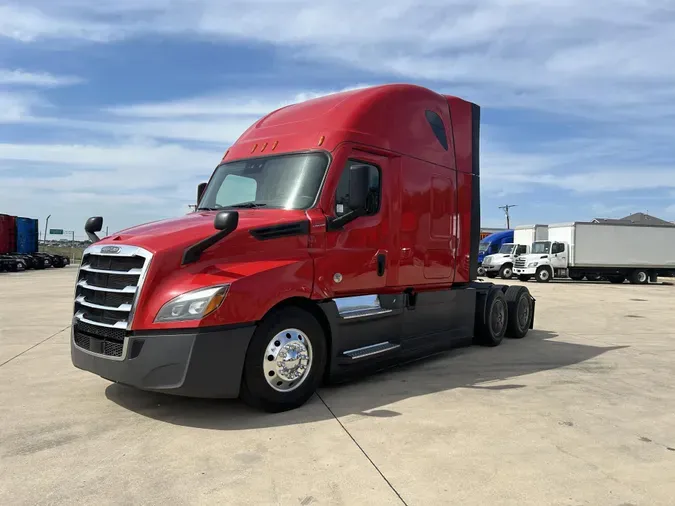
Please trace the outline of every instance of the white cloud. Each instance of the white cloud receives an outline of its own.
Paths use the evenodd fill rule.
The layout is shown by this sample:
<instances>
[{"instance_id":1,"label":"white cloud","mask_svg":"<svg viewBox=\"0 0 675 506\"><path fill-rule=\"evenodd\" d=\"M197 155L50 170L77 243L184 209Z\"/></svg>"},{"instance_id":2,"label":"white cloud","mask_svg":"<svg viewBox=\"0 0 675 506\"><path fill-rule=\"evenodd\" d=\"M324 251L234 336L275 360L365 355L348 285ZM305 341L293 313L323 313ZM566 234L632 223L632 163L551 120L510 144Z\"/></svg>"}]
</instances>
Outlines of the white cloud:
<instances>
[{"instance_id":1,"label":"white cloud","mask_svg":"<svg viewBox=\"0 0 675 506\"><path fill-rule=\"evenodd\" d=\"M18 69L11 70L7 69L0 69L0 85L15 85L45 87L52 87L63 86L81 83L82 81L80 78L72 76L58 76L47 73L38 73L28 72Z\"/></svg>"}]
</instances>

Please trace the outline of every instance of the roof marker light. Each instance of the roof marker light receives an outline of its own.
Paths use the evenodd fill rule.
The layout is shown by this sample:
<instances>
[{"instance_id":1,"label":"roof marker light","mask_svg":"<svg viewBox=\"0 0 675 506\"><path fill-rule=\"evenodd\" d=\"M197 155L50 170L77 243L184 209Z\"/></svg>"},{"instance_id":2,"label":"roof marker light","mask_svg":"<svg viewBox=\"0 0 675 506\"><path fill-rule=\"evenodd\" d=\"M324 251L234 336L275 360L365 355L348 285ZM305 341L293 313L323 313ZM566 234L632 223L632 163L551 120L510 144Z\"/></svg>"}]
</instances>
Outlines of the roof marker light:
<instances>
[{"instance_id":1,"label":"roof marker light","mask_svg":"<svg viewBox=\"0 0 675 506\"><path fill-rule=\"evenodd\" d=\"M319 146L322 146L325 140L325 136L321 136L318 143Z\"/></svg>"},{"instance_id":2,"label":"roof marker light","mask_svg":"<svg viewBox=\"0 0 675 506\"><path fill-rule=\"evenodd\" d=\"M254 153L258 146L258 144L256 143L251 150L251 153Z\"/></svg>"},{"instance_id":3,"label":"roof marker light","mask_svg":"<svg viewBox=\"0 0 675 506\"><path fill-rule=\"evenodd\" d=\"M261 150L261 153L264 152L268 144L269 143L265 142Z\"/></svg>"},{"instance_id":4,"label":"roof marker light","mask_svg":"<svg viewBox=\"0 0 675 506\"><path fill-rule=\"evenodd\" d=\"M271 149L274 150L275 150L277 146L279 141L275 141L273 144L273 145Z\"/></svg>"}]
</instances>

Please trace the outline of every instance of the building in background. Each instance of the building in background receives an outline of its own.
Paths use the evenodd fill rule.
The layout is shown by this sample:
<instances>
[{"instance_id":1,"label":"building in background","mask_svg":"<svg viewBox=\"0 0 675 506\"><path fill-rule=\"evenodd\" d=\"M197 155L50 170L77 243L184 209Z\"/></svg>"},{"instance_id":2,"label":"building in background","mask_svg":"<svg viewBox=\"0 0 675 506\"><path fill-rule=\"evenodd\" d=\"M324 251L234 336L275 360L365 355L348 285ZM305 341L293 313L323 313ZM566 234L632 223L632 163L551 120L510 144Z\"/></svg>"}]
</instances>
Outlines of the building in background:
<instances>
[{"instance_id":1,"label":"building in background","mask_svg":"<svg viewBox=\"0 0 675 506\"><path fill-rule=\"evenodd\" d=\"M675 226L675 222L670 222L650 215L642 212L638 212L620 219L602 218L595 218L591 221L594 223L617 224L624 223L629 223L637 225L654 225Z\"/></svg>"}]
</instances>

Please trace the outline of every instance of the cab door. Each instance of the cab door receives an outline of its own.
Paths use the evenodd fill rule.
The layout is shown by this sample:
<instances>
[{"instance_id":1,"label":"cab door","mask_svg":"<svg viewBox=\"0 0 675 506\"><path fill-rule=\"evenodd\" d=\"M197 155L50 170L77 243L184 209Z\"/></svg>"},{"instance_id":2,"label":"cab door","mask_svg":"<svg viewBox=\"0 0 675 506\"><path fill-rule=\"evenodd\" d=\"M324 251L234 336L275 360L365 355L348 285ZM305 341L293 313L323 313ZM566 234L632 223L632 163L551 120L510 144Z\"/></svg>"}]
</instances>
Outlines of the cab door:
<instances>
[{"instance_id":1,"label":"cab door","mask_svg":"<svg viewBox=\"0 0 675 506\"><path fill-rule=\"evenodd\" d=\"M388 277L392 274L390 268L392 264L391 251L392 232L389 218L391 202L387 195L392 186L387 157L345 146L334 156L334 163L324 191L330 193L322 198L324 212L329 223L331 218L342 216L348 211L350 169L355 165L367 165L369 172L369 186L367 210L363 215L337 229L327 226L325 240L325 253L315 261L316 278L325 289L326 295L338 297L351 295L380 293L387 284Z\"/></svg>"}]
</instances>

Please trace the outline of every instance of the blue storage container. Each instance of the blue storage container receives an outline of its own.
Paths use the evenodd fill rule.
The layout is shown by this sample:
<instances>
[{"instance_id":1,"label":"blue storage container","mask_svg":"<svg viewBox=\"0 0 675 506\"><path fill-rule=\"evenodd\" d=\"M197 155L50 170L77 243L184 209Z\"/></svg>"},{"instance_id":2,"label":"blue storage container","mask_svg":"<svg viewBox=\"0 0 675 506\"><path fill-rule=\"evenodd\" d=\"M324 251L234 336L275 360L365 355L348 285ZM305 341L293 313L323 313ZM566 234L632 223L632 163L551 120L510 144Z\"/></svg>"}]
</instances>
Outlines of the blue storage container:
<instances>
[{"instance_id":1,"label":"blue storage container","mask_svg":"<svg viewBox=\"0 0 675 506\"><path fill-rule=\"evenodd\" d=\"M37 232L36 221L30 218L18 217L16 220L16 226L17 252L23 254L37 253Z\"/></svg>"}]
</instances>

